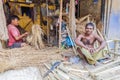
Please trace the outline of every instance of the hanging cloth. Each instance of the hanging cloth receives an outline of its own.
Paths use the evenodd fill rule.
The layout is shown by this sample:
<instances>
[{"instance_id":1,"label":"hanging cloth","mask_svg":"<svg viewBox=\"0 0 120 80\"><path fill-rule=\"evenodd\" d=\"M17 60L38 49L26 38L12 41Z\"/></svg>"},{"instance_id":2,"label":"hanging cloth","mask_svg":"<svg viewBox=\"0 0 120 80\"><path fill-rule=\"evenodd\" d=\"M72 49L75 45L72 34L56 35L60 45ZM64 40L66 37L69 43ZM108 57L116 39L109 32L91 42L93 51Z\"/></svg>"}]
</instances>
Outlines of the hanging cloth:
<instances>
[{"instance_id":1,"label":"hanging cloth","mask_svg":"<svg viewBox=\"0 0 120 80\"><path fill-rule=\"evenodd\" d=\"M8 38L8 33L6 25L6 20L3 8L3 4L2 0L0 0L0 40L7 40Z\"/></svg>"}]
</instances>

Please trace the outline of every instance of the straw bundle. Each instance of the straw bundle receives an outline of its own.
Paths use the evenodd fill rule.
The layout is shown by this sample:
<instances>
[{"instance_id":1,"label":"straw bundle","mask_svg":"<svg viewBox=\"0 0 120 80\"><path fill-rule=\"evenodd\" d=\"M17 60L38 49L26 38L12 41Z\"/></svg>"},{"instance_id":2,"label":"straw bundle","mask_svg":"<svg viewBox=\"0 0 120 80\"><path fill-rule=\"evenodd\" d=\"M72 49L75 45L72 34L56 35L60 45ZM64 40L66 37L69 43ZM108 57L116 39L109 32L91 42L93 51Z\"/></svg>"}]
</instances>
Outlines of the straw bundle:
<instances>
[{"instance_id":1,"label":"straw bundle","mask_svg":"<svg viewBox=\"0 0 120 80\"><path fill-rule=\"evenodd\" d=\"M43 32L39 25L33 25L32 28L32 34L31 35L27 37L27 42L33 46L37 49L41 49L45 47L43 42L42 39Z\"/></svg>"},{"instance_id":2,"label":"straw bundle","mask_svg":"<svg viewBox=\"0 0 120 80\"><path fill-rule=\"evenodd\" d=\"M57 53L59 52L59 49L55 47L49 47L48 49L48 47L44 49L40 50L36 50L36 49L29 47L31 46L26 46L28 47L19 48L8 50L0 50L0 72L3 72L7 70L14 69L18 69L30 66L32 66L40 68L43 64L44 63L51 62L49 61L56 60L60 60L62 59L61 54Z\"/></svg>"}]
</instances>

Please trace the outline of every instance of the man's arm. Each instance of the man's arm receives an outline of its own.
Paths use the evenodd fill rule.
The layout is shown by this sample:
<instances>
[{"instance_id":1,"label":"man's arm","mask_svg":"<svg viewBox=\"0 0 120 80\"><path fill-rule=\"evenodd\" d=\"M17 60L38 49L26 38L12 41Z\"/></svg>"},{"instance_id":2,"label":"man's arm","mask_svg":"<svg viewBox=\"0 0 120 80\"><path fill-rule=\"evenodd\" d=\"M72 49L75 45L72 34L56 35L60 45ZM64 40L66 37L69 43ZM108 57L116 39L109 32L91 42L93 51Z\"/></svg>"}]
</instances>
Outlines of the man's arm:
<instances>
[{"instance_id":1,"label":"man's arm","mask_svg":"<svg viewBox=\"0 0 120 80\"><path fill-rule=\"evenodd\" d=\"M106 45L106 43L99 35L95 34L96 41L97 40L98 40L100 44L100 45L96 50L97 52L104 48Z\"/></svg>"},{"instance_id":2,"label":"man's arm","mask_svg":"<svg viewBox=\"0 0 120 80\"><path fill-rule=\"evenodd\" d=\"M88 49L88 47L84 45L82 41L81 42L82 36L83 35L79 35L76 39L75 42L77 45L82 47L86 49Z\"/></svg>"},{"instance_id":3,"label":"man's arm","mask_svg":"<svg viewBox=\"0 0 120 80\"><path fill-rule=\"evenodd\" d=\"M10 32L15 39L15 40L19 40L26 36L27 36L28 32L23 33L25 34L19 35L18 31L14 28L12 28L11 27Z\"/></svg>"},{"instance_id":4,"label":"man's arm","mask_svg":"<svg viewBox=\"0 0 120 80\"><path fill-rule=\"evenodd\" d=\"M18 36L14 36L15 40L19 40L28 35L28 32L26 32L23 34Z\"/></svg>"}]
</instances>

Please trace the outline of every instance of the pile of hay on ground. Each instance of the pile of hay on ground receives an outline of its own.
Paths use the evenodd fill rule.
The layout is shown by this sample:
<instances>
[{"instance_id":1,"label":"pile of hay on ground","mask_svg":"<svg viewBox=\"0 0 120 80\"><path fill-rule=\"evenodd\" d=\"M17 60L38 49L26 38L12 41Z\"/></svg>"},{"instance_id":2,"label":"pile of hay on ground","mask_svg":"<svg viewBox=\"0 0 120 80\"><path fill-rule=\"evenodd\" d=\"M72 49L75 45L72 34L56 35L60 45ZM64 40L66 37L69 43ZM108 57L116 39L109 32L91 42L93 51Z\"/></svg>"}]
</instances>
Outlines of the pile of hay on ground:
<instances>
[{"instance_id":1,"label":"pile of hay on ground","mask_svg":"<svg viewBox=\"0 0 120 80\"><path fill-rule=\"evenodd\" d=\"M3 72L7 70L13 69L17 69L25 67L32 66L38 67L42 65L44 64L42 63L50 62L52 60L61 60L62 58L60 52L59 54L59 49L55 47L48 47L44 49L40 50L37 50L33 48L29 47L26 47L17 49L0 50L0 72Z\"/></svg>"}]
</instances>

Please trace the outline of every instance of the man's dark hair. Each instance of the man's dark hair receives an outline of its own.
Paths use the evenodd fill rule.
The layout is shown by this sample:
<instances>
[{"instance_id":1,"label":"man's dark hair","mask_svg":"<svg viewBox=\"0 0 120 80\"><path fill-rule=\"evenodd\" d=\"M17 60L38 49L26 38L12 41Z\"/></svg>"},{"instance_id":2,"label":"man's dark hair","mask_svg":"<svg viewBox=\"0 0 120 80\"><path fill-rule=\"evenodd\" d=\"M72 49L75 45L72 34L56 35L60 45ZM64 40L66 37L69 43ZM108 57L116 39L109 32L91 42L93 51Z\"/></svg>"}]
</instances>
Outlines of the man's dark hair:
<instances>
[{"instance_id":1,"label":"man's dark hair","mask_svg":"<svg viewBox=\"0 0 120 80\"><path fill-rule=\"evenodd\" d=\"M90 22L91 23L87 23L85 27L86 29L87 27L88 26L92 26L94 30L94 24Z\"/></svg>"},{"instance_id":2,"label":"man's dark hair","mask_svg":"<svg viewBox=\"0 0 120 80\"><path fill-rule=\"evenodd\" d=\"M16 15L12 15L9 20L10 24L11 22L11 21L16 19L19 20L20 18Z\"/></svg>"}]
</instances>

